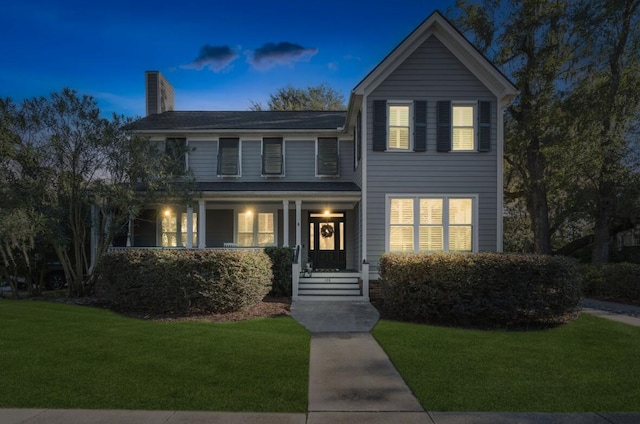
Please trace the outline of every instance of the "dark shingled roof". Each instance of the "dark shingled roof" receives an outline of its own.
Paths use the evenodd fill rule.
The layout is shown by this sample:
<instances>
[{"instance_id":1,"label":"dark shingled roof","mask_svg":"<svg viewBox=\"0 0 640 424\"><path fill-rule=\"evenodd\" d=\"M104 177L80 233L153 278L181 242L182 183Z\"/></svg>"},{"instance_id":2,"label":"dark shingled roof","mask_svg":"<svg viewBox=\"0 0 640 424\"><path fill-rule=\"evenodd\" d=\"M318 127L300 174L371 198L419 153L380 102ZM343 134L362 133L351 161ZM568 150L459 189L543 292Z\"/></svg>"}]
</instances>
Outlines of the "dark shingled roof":
<instances>
[{"instance_id":1,"label":"dark shingled roof","mask_svg":"<svg viewBox=\"0 0 640 424\"><path fill-rule=\"evenodd\" d=\"M328 181L324 182L289 182L275 181L253 182L236 182L231 181L227 182L204 182L196 183L196 190L206 192L229 192L233 191L238 192L337 192L360 192L360 188L353 182Z\"/></svg>"},{"instance_id":2,"label":"dark shingled roof","mask_svg":"<svg viewBox=\"0 0 640 424\"><path fill-rule=\"evenodd\" d=\"M347 111L170 111L159 114L150 115L131 124L128 128L135 131L195 130L313 130L336 129L344 125Z\"/></svg>"}]
</instances>

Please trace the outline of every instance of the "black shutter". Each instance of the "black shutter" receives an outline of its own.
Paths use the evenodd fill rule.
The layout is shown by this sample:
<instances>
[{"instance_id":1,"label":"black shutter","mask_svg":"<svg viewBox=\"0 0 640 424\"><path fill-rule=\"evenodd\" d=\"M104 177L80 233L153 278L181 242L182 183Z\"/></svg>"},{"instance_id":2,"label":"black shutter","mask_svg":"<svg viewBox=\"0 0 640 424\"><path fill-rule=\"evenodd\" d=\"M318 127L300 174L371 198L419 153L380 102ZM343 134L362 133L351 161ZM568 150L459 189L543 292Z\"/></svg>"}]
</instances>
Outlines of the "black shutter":
<instances>
[{"instance_id":1,"label":"black shutter","mask_svg":"<svg viewBox=\"0 0 640 424\"><path fill-rule=\"evenodd\" d=\"M426 141L427 105L427 101L414 101L414 151L418 152L422 152L426 151Z\"/></svg>"},{"instance_id":2,"label":"black shutter","mask_svg":"<svg viewBox=\"0 0 640 424\"><path fill-rule=\"evenodd\" d=\"M339 176L338 147L338 142L337 138L318 138L317 165L317 174L320 176Z\"/></svg>"},{"instance_id":3,"label":"black shutter","mask_svg":"<svg viewBox=\"0 0 640 424\"><path fill-rule=\"evenodd\" d=\"M479 101L479 138L478 151L485 152L490 151L491 137L491 102Z\"/></svg>"},{"instance_id":4,"label":"black shutter","mask_svg":"<svg viewBox=\"0 0 640 424\"><path fill-rule=\"evenodd\" d=\"M451 101L439 101L437 104L437 152L449 152L451 149Z\"/></svg>"},{"instance_id":5,"label":"black shutter","mask_svg":"<svg viewBox=\"0 0 640 424\"><path fill-rule=\"evenodd\" d=\"M374 100L373 104L374 108L373 113L373 151L385 151L387 142L386 139L387 118L386 114L387 108L385 100Z\"/></svg>"},{"instance_id":6,"label":"black shutter","mask_svg":"<svg viewBox=\"0 0 640 424\"><path fill-rule=\"evenodd\" d=\"M263 145L262 168L262 175L283 175L283 138L263 138Z\"/></svg>"},{"instance_id":7,"label":"black shutter","mask_svg":"<svg viewBox=\"0 0 640 424\"><path fill-rule=\"evenodd\" d=\"M236 176L240 173L238 172L239 152L239 138L220 138L219 142L218 163L218 175L231 176Z\"/></svg>"}]
</instances>

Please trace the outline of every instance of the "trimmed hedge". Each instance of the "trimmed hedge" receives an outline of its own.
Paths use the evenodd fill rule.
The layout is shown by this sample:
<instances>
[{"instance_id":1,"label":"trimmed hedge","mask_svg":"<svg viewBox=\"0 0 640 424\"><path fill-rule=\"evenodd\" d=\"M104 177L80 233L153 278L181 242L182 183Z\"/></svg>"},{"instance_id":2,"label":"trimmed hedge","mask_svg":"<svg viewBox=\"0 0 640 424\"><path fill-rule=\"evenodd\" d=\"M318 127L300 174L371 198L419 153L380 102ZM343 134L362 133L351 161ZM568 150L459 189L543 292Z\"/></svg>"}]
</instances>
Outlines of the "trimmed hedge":
<instances>
[{"instance_id":1,"label":"trimmed hedge","mask_svg":"<svg viewBox=\"0 0 640 424\"><path fill-rule=\"evenodd\" d=\"M289 247L277 247L266 247L264 250L266 254L270 257L272 263L273 281L272 288L270 294L274 296L291 296L292 290L292 270L293 248Z\"/></svg>"},{"instance_id":2,"label":"trimmed hedge","mask_svg":"<svg viewBox=\"0 0 640 424\"><path fill-rule=\"evenodd\" d=\"M613 264L593 265L583 265L582 269L584 278L583 285L583 293L587 296L592 296L614 301L627 302L640 304L640 264L626 263L617 263Z\"/></svg>"},{"instance_id":3,"label":"trimmed hedge","mask_svg":"<svg viewBox=\"0 0 640 424\"><path fill-rule=\"evenodd\" d=\"M558 324L575 317L580 308L580 274L575 260L563 257L488 253L473 254L384 254L380 261L380 271L384 313L392 318L401 320L470 327L510 328L535 327Z\"/></svg>"},{"instance_id":4,"label":"trimmed hedge","mask_svg":"<svg viewBox=\"0 0 640 424\"><path fill-rule=\"evenodd\" d=\"M261 250L124 250L109 252L103 256L98 270L97 295L122 309L152 313L181 313L202 312L223 313L241 310L260 302L270 290L272 277L271 262L268 256Z\"/></svg>"}]
</instances>

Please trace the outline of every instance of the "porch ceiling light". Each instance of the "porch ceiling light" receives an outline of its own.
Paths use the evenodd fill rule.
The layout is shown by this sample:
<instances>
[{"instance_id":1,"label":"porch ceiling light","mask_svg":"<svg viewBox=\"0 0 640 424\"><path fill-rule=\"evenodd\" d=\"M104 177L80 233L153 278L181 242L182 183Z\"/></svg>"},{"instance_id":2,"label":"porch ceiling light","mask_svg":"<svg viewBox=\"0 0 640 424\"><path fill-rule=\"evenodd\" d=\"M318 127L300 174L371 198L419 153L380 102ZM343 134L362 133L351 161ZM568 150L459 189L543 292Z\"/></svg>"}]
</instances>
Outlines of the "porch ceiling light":
<instances>
[{"instance_id":1,"label":"porch ceiling light","mask_svg":"<svg viewBox=\"0 0 640 424\"><path fill-rule=\"evenodd\" d=\"M324 214L326 216L330 215L330 211L329 209L325 209Z\"/></svg>"},{"instance_id":2,"label":"porch ceiling light","mask_svg":"<svg viewBox=\"0 0 640 424\"><path fill-rule=\"evenodd\" d=\"M169 217L171 214L171 210L167 208L166 210L165 208L164 215L165 217Z\"/></svg>"},{"instance_id":3,"label":"porch ceiling light","mask_svg":"<svg viewBox=\"0 0 640 424\"><path fill-rule=\"evenodd\" d=\"M253 212L252 211L251 209L247 209L246 211L246 215L251 216Z\"/></svg>"}]
</instances>

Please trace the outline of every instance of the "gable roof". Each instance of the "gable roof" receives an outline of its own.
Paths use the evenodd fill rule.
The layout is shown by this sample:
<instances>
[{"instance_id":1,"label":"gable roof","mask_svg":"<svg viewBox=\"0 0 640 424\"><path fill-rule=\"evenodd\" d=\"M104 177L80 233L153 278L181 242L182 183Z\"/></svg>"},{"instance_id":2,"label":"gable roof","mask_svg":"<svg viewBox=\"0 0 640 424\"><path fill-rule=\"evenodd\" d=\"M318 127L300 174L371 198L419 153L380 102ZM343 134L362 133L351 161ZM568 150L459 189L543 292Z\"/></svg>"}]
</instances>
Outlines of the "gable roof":
<instances>
[{"instance_id":1,"label":"gable roof","mask_svg":"<svg viewBox=\"0 0 640 424\"><path fill-rule=\"evenodd\" d=\"M518 91L514 84L491 62L478 51L437 9L428 17L378 64L352 91L352 96L360 96L365 95L372 91L383 81L406 59L431 36L436 36L451 52L461 62L497 97L498 101L504 104L508 103L514 98ZM355 101L350 98L350 105Z\"/></svg>"},{"instance_id":2,"label":"gable roof","mask_svg":"<svg viewBox=\"0 0 640 424\"><path fill-rule=\"evenodd\" d=\"M182 132L217 130L277 130L290 131L321 130L336 130L344 125L346 113L345 111L170 111L162 113L150 115L131 124L128 129L138 132L150 132L163 131Z\"/></svg>"}]
</instances>

